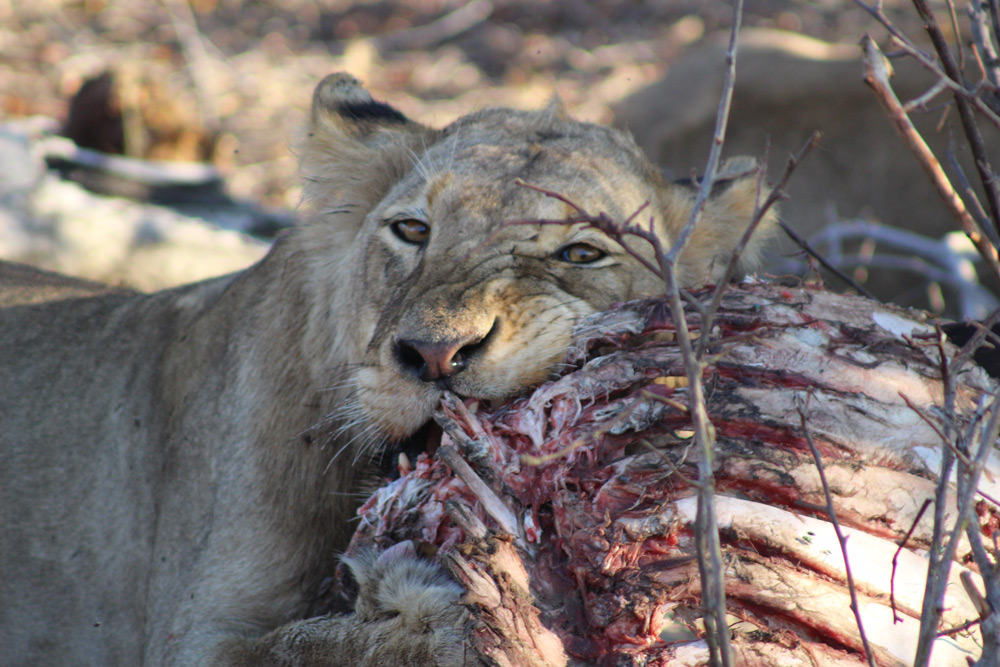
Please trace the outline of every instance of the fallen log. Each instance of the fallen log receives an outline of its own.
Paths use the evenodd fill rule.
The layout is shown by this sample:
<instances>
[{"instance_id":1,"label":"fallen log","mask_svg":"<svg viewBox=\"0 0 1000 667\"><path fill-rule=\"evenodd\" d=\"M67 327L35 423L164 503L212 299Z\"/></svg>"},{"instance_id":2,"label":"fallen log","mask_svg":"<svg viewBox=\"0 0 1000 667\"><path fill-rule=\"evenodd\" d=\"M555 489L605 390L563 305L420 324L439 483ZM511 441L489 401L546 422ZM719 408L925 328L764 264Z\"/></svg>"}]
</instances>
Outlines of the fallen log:
<instances>
[{"instance_id":1,"label":"fallen log","mask_svg":"<svg viewBox=\"0 0 1000 667\"><path fill-rule=\"evenodd\" d=\"M659 301L624 304L579 323L563 376L499 407L447 395L436 418L445 433L435 453L400 463L400 477L377 491L362 508L351 550L387 547L408 539L435 553L467 591L469 648L485 665L699 665L707 660L694 541L696 472L682 363L669 313ZM934 513L922 509L933 498L946 432L984 422L996 386L975 365L949 366L950 348L927 315L815 288L749 283L728 292L712 325L711 362L704 371L707 406L716 437L716 507L723 548L727 610L736 662L743 665L862 665L866 660L845 577L850 566L873 659L879 665L910 665L917 642ZM984 652L977 625L983 585L969 541L964 538L954 556L940 630L931 664L964 665ZM1000 517L1000 455L990 440L973 516L990 545ZM847 564L826 510L826 491L847 539ZM942 374L951 374L955 394L948 400ZM956 493L948 493L947 516L956 516ZM818 451L826 477L825 488L812 450ZM701 325L695 310L687 315L694 331Z\"/></svg>"}]
</instances>

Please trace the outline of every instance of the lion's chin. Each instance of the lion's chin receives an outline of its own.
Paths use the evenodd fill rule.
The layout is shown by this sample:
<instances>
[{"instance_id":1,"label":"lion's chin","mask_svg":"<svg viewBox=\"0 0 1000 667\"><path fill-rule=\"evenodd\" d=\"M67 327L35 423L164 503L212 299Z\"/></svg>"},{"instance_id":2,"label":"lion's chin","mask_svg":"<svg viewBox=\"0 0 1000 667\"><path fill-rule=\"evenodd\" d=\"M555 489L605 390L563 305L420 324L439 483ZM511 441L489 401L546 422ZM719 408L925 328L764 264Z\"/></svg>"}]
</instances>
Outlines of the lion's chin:
<instances>
[{"instance_id":1,"label":"lion's chin","mask_svg":"<svg viewBox=\"0 0 1000 667\"><path fill-rule=\"evenodd\" d=\"M433 421L433 412L438 406L443 392L440 388L403 378L388 370L370 367L360 371L357 377L359 389L358 402L367 424L380 435L380 440L384 443L381 455L377 457L383 473L393 478L406 471L422 452L434 453L441 442L441 428Z\"/></svg>"}]
</instances>

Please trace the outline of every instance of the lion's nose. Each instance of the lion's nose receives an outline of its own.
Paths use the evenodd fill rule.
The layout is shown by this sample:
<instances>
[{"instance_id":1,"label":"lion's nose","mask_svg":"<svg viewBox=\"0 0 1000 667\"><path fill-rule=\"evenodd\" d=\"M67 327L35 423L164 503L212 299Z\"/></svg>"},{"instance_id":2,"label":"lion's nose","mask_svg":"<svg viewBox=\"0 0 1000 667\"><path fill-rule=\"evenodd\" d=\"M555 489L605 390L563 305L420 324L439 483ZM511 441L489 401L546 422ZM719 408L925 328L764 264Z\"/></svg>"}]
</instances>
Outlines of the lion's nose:
<instances>
[{"instance_id":1,"label":"lion's nose","mask_svg":"<svg viewBox=\"0 0 1000 667\"><path fill-rule=\"evenodd\" d=\"M403 368L411 372L422 380L429 382L451 377L465 369L469 355L484 341L484 336L472 336L467 338L435 342L407 339L398 340L396 346L397 357Z\"/></svg>"}]
</instances>

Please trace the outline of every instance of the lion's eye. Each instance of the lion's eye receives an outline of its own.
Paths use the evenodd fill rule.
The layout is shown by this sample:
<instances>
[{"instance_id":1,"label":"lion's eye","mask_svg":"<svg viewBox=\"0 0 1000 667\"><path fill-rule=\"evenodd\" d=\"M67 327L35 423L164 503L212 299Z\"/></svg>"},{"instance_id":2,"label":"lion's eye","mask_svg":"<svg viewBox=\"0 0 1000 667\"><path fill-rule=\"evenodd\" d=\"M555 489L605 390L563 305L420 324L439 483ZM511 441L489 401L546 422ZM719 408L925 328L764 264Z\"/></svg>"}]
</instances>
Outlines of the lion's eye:
<instances>
[{"instance_id":1,"label":"lion's eye","mask_svg":"<svg viewBox=\"0 0 1000 667\"><path fill-rule=\"evenodd\" d=\"M606 256L605 252L593 246L583 243L576 243L564 247L558 251L556 256L560 259L567 262L577 264L583 264L592 263Z\"/></svg>"},{"instance_id":2,"label":"lion's eye","mask_svg":"<svg viewBox=\"0 0 1000 667\"><path fill-rule=\"evenodd\" d=\"M390 227L393 233L404 242L416 245L422 245L428 241L430 234L430 225L415 219L406 219L392 223Z\"/></svg>"}]
</instances>

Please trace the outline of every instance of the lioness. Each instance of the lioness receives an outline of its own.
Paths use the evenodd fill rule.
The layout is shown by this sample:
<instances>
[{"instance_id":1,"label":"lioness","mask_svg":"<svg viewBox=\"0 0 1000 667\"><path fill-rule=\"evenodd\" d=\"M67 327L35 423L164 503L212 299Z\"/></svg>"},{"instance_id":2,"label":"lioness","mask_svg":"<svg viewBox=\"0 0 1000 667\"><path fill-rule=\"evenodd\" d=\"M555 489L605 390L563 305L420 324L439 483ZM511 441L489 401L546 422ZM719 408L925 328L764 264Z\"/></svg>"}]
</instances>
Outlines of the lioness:
<instances>
[{"instance_id":1,"label":"lioness","mask_svg":"<svg viewBox=\"0 0 1000 667\"><path fill-rule=\"evenodd\" d=\"M359 486L376 474L380 458L418 443L442 393L501 400L546 378L560 363L574 321L613 302L662 292L660 282L610 239L582 224L505 226L503 222L562 218L575 212L564 202L518 184L519 180L560 193L583 208L623 220L647 203L640 215L669 241L688 218L694 194L687 186L666 184L626 133L569 119L557 104L535 113L491 108L459 119L443 130L427 129L373 98L353 78L339 73L321 81L314 94L311 121L299 149L306 196L316 209L310 221L281 237L263 261L237 274L150 295L116 292L8 266L0 275L7 287L0 315L0 654L4 663L66 665L461 664L463 613L456 588L433 566L394 549L378 558L351 562L361 588L354 615L316 617L317 596L351 533ZM720 184L683 259L682 276L687 284L717 280L755 207L756 179L748 175Z\"/></svg>"}]
</instances>

